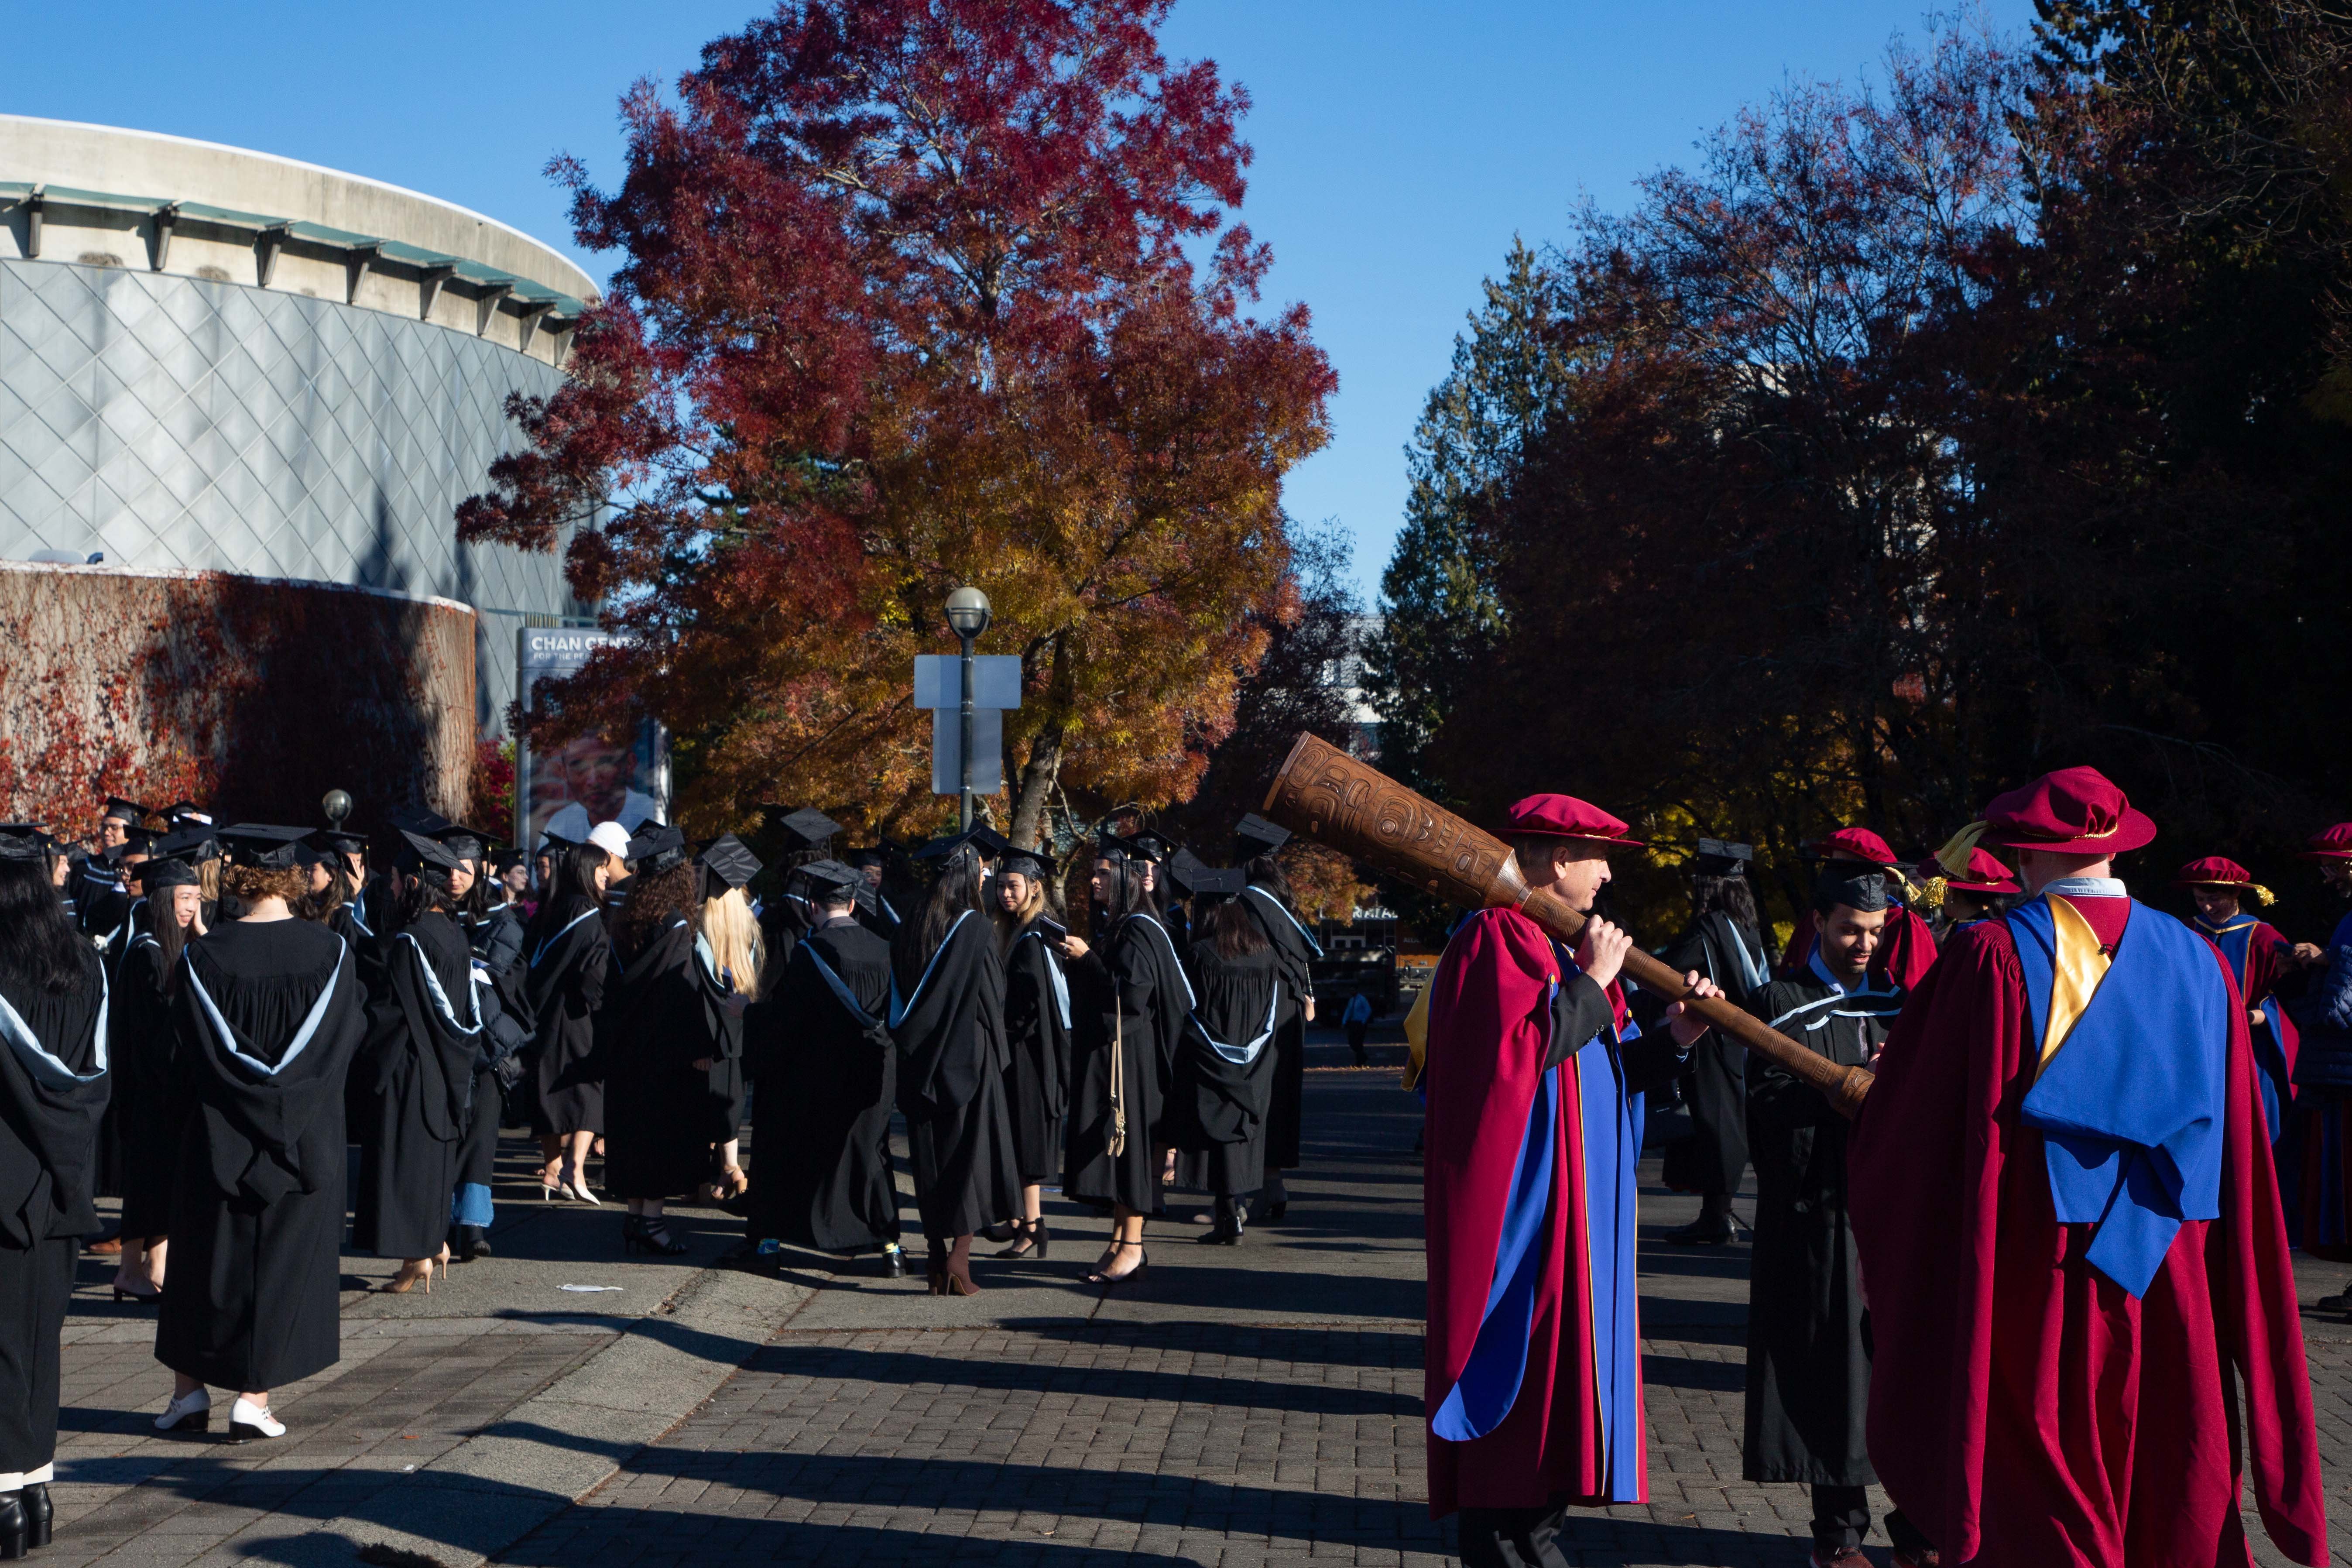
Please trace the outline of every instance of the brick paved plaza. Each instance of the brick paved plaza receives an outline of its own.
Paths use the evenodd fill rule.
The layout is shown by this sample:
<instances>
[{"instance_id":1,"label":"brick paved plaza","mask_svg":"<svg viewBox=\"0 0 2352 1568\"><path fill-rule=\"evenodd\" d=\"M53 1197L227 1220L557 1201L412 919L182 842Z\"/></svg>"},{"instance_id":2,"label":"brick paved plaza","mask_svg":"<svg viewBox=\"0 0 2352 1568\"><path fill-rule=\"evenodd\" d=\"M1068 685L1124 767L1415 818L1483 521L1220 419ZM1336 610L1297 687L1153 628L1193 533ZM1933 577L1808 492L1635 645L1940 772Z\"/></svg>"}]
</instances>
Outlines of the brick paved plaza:
<instances>
[{"instance_id":1,"label":"brick paved plaza","mask_svg":"<svg viewBox=\"0 0 2352 1568\"><path fill-rule=\"evenodd\" d=\"M1055 1200L1051 1260L981 1267L982 1297L947 1300L853 1264L788 1253L766 1274L709 1268L735 1240L723 1215L698 1214L692 1256L663 1264L622 1260L618 1214L537 1203L513 1141L492 1258L457 1268L430 1297L362 1294L393 1265L348 1258L344 1361L330 1373L277 1395L289 1437L244 1448L152 1435L170 1378L151 1358L152 1310L107 1299L104 1265L89 1258L68 1337L56 1566L268 1563L467 1567L487 1558L539 1568L749 1561L1085 1565L1135 1554L1229 1568L1277 1563L1439 1563L1450 1541L1425 1510L1420 1391L1422 1283L1415 1108L1388 1066L1349 1071L1343 1047L1318 1044L1309 1089L1310 1170L1295 1185L1290 1222L1234 1249L1197 1247L1189 1202L1153 1234L1148 1276L1106 1298L1081 1283L1105 1226ZM1746 1255L1648 1244L1643 1277L1652 1506L1592 1514L1576 1536L1580 1562L1594 1565L1803 1563L1804 1491L1738 1480ZM2352 1325L2305 1316L2339 1540L2352 1545L2341 1458L2351 1454ZM1653 1236L1693 1211L1652 1181L1643 1215ZM2342 1288L2347 1270L2315 1264L2302 1281L2306 1300Z\"/></svg>"}]
</instances>

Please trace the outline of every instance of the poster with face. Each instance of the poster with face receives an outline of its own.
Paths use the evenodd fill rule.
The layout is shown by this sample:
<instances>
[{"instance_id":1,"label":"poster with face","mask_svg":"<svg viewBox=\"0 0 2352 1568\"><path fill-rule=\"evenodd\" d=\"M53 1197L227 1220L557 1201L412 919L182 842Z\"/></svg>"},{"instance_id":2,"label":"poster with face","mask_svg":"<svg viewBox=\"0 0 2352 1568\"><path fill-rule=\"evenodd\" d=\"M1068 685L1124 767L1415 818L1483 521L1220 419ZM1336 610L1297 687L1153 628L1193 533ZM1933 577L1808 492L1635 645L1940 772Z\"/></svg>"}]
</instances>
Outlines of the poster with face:
<instances>
[{"instance_id":1,"label":"poster with face","mask_svg":"<svg viewBox=\"0 0 2352 1568\"><path fill-rule=\"evenodd\" d=\"M667 821L669 775L667 731L647 719L635 726L625 744L597 734L583 735L545 752L519 745L516 841L533 847L549 830L580 842L596 821L615 820L633 832L645 821ZM622 641L621 635L591 628L525 627L519 634L518 676L525 713L530 712L539 681L567 677L584 668L597 648Z\"/></svg>"}]
</instances>

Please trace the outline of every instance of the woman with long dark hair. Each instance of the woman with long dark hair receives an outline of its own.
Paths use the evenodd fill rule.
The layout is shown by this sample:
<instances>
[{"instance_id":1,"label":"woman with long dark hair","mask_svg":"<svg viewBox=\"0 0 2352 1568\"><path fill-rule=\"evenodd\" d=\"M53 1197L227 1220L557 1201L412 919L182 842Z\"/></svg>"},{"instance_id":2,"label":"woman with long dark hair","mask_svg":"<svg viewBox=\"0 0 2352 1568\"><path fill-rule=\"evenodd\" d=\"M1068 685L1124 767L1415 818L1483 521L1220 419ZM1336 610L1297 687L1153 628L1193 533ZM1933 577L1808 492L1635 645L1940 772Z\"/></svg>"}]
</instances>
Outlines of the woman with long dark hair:
<instances>
[{"instance_id":1,"label":"woman with long dark hair","mask_svg":"<svg viewBox=\"0 0 2352 1568\"><path fill-rule=\"evenodd\" d=\"M507 1119L509 1084L520 1080L520 1054L529 1041L528 1014L520 963L525 930L521 914L508 902L507 889L493 878L484 838L473 830L454 826L434 836L463 866L452 874L459 925L468 947L481 1027L476 1038L468 1120L459 1143L447 1242L455 1262L467 1262L492 1254L487 1233L494 1219L492 1189L499 1130Z\"/></svg>"},{"instance_id":2,"label":"woman with long dark hair","mask_svg":"<svg viewBox=\"0 0 2352 1568\"><path fill-rule=\"evenodd\" d=\"M1077 1200L1111 1208L1113 1236L1089 1280L1108 1285L1132 1277L1149 1263L1142 1243L1145 1216L1160 1205L1165 1149L1162 1130L1176 1048L1192 1003L1191 990L1168 932L1158 918L1154 889L1160 868L1139 847L1108 834L1099 843L1090 884L1097 931L1092 945L1073 936L1065 944L1073 994L1073 1073L1065 1191Z\"/></svg>"},{"instance_id":3,"label":"woman with long dark hair","mask_svg":"<svg viewBox=\"0 0 2352 1568\"><path fill-rule=\"evenodd\" d=\"M1286 1218L1288 1196L1283 1173L1301 1164L1305 1028L1317 1017L1311 965L1322 950L1296 912L1296 898L1274 851L1289 835L1261 818L1246 818L1239 837L1244 851L1255 850L1244 868L1248 885L1241 901L1260 925L1277 955L1284 990L1276 1031L1265 1153L1265 1174L1259 1199L1259 1218L1276 1224Z\"/></svg>"},{"instance_id":4,"label":"woman with long dark hair","mask_svg":"<svg viewBox=\"0 0 2352 1568\"><path fill-rule=\"evenodd\" d=\"M17 1557L49 1540L53 1510L47 1491L53 1474L59 1405L62 1326L72 1289L79 1239L100 1229L90 1193L97 1131L109 1093L106 984L101 963L89 942L78 936L50 879L47 839L35 827L0 825L0 1557Z\"/></svg>"},{"instance_id":5,"label":"woman with long dark hair","mask_svg":"<svg viewBox=\"0 0 2352 1568\"><path fill-rule=\"evenodd\" d=\"M604 1005L612 948L602 910L605 888L618 864L605 849L592 843L562 848L536 912L523 933L522 961L528 970L524 991L535 1026L525 1069L534 1131L540 1138L544 1164L541 1177L543 1197L566 1195L593 1205L597 1203L585 1173L591 1147L604 1128L604 1066L597 1050L596 1019Z\"/></svg>"},{"instance_id":6,"label":"woman with long dark hair","mask_svg":"<svg viewBox=\"0 0 2352 1568\"><path fill-rule=\"evenodd\" d=\"M709 1065L715 1050L694 951L702 874L688 858L683 835L675 827L649 824L629 843L630 859L636 868L614 932L615 953L625 965L614 987L601 1035L606 1068L606 1178L608 1190L628 1205L623 1234L625 1250L675 1257L688 1250L663 1220L667 1201L695 1191L710 1171Z\"/></svg>"},{"instance_id":7,"label":"woman with long dark hair","mask_svg":"<svg viewBox=\"0 0 2352 1568\"><path fill-rule=\"evenodd\" d=\"M379 1289L403 1294L421 1281L429 1292L434 1265L448 1263L447 1237L461 1144L471 1115L474 1072L484 1028L473 983L471 952L455 916L464 895L466 865L437 841L403 829L414 865L402 877L397 929L384 942L384 994L375 1000L360 1069L366 1074L370 1123L362 1145L353 1228L354 1247L404 1260L395 1278Z\"/></svg>"},{"instance_id":8,"label":"woman with long dark hair","mask_svg":"<svg viewBox=\"0 0 2352 1568\"><path fill-rule=\"evenodd\" d=\"M1186 1028L1175 1081L1184 1113L1171 1120L1186 1131L1177 1174L1181 1184L1211 1192L1214 1199L1214 1225L1199 1241L1235 1246L1243 1239L1243 1201L1264 1183L1266 1121L1276 1060L1271 1047L1280 1015L1280 956L1242 899L1244 873L1221 870L1196 879L1192 937L1184 962L1195 999Z\"/></svg>"},{"instance_id":9,"label":"woman with long dark hair","mask_svg":"<svg viewBox=\"0 0 2352 1568\"><path fill-rule=\"evenodd\" d=\"M983 866L978 849L967 842L947 853L919 915L903 924L894 946L891 1031L898 1051L898 1101L907 1123L917 1203L929 1250L928 1278L931 1294L977 1294L969 1270L971 1233L1021 1213L1021 1193L1004 1080L1009 1063L1003 1020L1003 976L982 899Z\"/></svg>"},{"instance_id":10,"label":"woman with long dark hair","mask_svg":"<svg viewBox=\"0 0 2352 1568\"><path fill-rule=\"evenodd\" d=\"M1023 1183L1022 1207L1012 1245L997 1256L1047 1258L1051 1239L1042 1216L1043 1185L1059 1177L1063 1162L1070 1075L1071 997L1057 946L1065 931L1048 910L1047 889L1055 868L1044 852L1015 850L1003 857L997 869L993 917L1000 959L1005 973L1004 1018L1009 1054L1007 1089L1016 1166Z\"/></svg>"},{"instance_id":11,"label":"woman with long dark hair","mask_svg":"<svg viewBox=\"0 0 2352 1568\"><path fill-rule=\"evenodd\" d=\"M165 1277L172 1177L185 1107L174 1081L176 1051L172 1007L182 953L189 942L206 934L201 918L202 896L194 868L169 858L146 861L140 868L143 898L137 931L116 969L110 990L110 1047L117 1112L122 1130L121 1258L112 1287L116 1300L158 1298Z\"/></svg>"},{"instance_id":12,"label":"woman with long dark hair","mask_svg":"<svg viewBox=\"0 0 2352 1568\"><path fill-rule=\"evenodd\" d=\"M221 882L242 913L186 946L175 988L179 1079L187 1106L173 1181L172 1260L161 1303L155 1355L175 1373L174 1399L154 1424L160 1431L205 1430L210 1419L209 1384L239 1391L229 1418L234 1438L278 1437L286 1429L268 1410L268 1390L321 1371L340 1359L340 1251L344 1208L343 1081L367 1022L348 944L327 929L294 917L289 905L309 884L296 850L304 829L243 824L219 831L231 859Z\"/></svg>"}]
</instances>

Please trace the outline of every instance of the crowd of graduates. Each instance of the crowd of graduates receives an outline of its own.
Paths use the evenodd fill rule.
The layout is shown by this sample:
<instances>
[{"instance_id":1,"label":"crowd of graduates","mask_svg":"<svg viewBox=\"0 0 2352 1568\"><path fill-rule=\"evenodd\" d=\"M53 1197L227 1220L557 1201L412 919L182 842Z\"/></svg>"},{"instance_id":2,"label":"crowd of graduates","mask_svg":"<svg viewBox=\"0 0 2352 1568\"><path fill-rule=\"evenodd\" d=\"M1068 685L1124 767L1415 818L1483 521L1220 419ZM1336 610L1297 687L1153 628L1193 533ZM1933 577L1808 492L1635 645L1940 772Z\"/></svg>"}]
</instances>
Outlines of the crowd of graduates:
<instances>
[{"instance_id":1,"label":"crowd of graduates","mask_svg":"<svg viewBox=\"0 0 2352 1568\"><path fill-rule=\"evenodd\" d=\"M209 1433L221 1390L232 1441L283 1436L268 1392L336 1363L345 1218L352 1248L401 1263L378 1289L404 1294L488 1252L499 1128L535 1134L545 1201L619 1208L624 1251L684 1254L665 1205L694 1198L741 1216L746 1266L789 1247L877 1256L884 1275L906 1274L891 1127L902 1121L930 1293L977 1294L971 1245L986 1236L1015 1259L1049 1258L1042 1194L1051 1184L1111 1222L1089 1281L1108 1289L1148 1267L1143 1231L1174 1185L1205 1194L1214 1215L1201 1242L1238 1246L1252 1221L1281 1222L1295 1166L1314 940L1297 916L1276 852L1288 835L1260 818L1245 819L1227 868L1129 820L1107 825L1065 863L980 826L914 848L835 851L840 827L814 809L781 816L785 854L769 868L733 834L696 846L676 826L609 821L511 850L485 831L415 811L363 833L338 816L325 828L224 823L186 801L162 811L111 798L91 840L69 843L32 824L0 824L0 1560L48 1541L63 1318L83 1252L115 1258L114 1299L157 1303L155 1354L174 1378L159 1431ZM100 1241L99 1196L121 1197L117 1234Z\"/></svg>"}]
</instances>

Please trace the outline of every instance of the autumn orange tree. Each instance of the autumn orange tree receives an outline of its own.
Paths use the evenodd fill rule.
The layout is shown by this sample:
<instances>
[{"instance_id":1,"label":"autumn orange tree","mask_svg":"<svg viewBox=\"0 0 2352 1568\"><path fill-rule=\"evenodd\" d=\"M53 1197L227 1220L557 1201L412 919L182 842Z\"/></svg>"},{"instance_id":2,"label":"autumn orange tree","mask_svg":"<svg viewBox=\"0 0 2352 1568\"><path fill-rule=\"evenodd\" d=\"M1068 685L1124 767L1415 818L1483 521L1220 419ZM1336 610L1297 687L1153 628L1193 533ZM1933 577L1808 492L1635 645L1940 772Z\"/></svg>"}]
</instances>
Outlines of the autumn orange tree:
<instances>
[{"instance_id":1,"label":"autumn orange tree","mask_svg":"<svg viewBox=\"0 0 2352 1568\"><path fill-rule=\"evenodd\" d=\"M597 190L576 161L558 160L583 244L624 253L609 300L581 322L567 386L513 408L530 438L457 512L461 536L563 552L571 585L635 640L541 695L531 722L542 742L654 713L678 733L696 763L684 810L714 827L773 799L816 804L860 827L921 826L929 821L928 717L910 707L914 655L953 648L940 608L953 586L978 584L996 609L983 650L1020 653L1024 704L1005 718L1010 799L995 803L1016 839L1033 841L1055 785L1156 804L1192 792L1275 627L1298 613L1279 480L1323 441L1334 377L1300 307L1254 313L1270 254L1234 218L1250 155L1236 131L1248 99L1207 63L1171 66L1156 39L1171 0L788 0L770 16L709 45L670 97L642 82L624 100L628 166L618 190Z\"/></svg>"}]
</instances>

